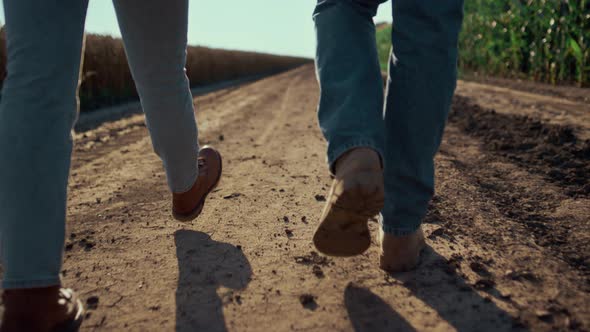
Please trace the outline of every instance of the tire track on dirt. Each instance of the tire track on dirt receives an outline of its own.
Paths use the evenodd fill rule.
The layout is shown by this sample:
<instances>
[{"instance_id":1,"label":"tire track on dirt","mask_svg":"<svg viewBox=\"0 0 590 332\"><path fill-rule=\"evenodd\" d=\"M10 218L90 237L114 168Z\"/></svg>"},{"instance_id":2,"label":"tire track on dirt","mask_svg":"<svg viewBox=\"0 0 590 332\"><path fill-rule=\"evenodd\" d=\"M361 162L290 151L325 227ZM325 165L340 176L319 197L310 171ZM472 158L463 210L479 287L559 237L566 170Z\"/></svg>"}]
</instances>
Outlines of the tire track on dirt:
<instances>
[{"instance_id":1,"label":"tire track on dirt","mask_svg":"<svg viewBox=\"0 0 590 332\"><path fill-rule=\"evenodd\" d=\"M484 142L470 139L452 123L448 128L438 161L437 171L439 184L433 206L427 219L441 225L441 229L433 233L435 238L442 236L469 246L468 250L456 252L451 258L451 265L458 265L480 277L480 287L487 290L492 295L510 304L515 311L515 325L538 330L566 329L576 330L582 327L590 313L586 308L590 299L587 295L587 270L579 264L572 264L567 255L574 257L585 256L587 227L583 214L589 210L584 208L587 201L572 199L562 193L558 187L546 182L542 177L529 173L524 169L505 160L499 160L487 150ZM562 226L553 221L571 222L571 227L581 226L578 233L582 238L575 238L575 233L565 233L566 242L556 245L551 239L564 239L564 232L559 232ZM564 208L570 209L569 219L558 213ZM476 242L475 248L469 242Z\"/></svg>"},{"instance_id":2,"label":"tire track on dirt","mask_svg":"<svg viewBox=\"0 0 590 332\"><path fill-rule=\"evenodd\" d=\"M586 197L590 194L590 140L581 140L574 134L574 130L568 126L546 124L534 117L511 114L498 113L491 109L484 109L463 97L457 95L449 120L457 125L469 135L483 140L488 151L517 163L533 172L544 175L551 181L564 187L568 195Z\"/></svg>"},{"instance_id":3,"label":"tire track on dirt","mask_svg":"<svg viewBox=\"0 0 590 332\"><path fill-rule=\"evenodd\" d=\"M590 286L590 250L589 237L584 235L589 229L587 224L588 210L581 207L590 205L588 198L590 187L590 140L582 141L578 140L569 127L547 124L527 116L499 114L492 110L485 110L462 97L456 97L450 121L468 135L482 140L486 154L490 155L473 168L465 168L471 175L495 202L502 213L509 218L517 220L527 227L539 245L550 248L575 269L579 270L586 278L586 287ZM570 213L556 213L559 207L570 204ZM502 165L508 162L516 165L504 169L492 166L496 164Z\"/></svg>"},{"instance_id":4,"label":"tire track on dirt","mask_svg":"<svg viewBox=\"0 0 590 332\"><path fill-rule=\"evenodd\" d=\"M570 98L563 96L546 95L528 92L519 91L513 88L508 88L504 86L486 85L473 82L459 81L457 88L456 94L464 96L469 96L475 103L497 111L498 113L510 115L518 114L525 116L533 117L548 124L570 127L581 140L586 140L590 139L590 109L589 104L578 98L582 96L582 91L578 91ZM560 87L545 86L540 90L545 91L554 91Z\"/></svg>"}]
</instances>

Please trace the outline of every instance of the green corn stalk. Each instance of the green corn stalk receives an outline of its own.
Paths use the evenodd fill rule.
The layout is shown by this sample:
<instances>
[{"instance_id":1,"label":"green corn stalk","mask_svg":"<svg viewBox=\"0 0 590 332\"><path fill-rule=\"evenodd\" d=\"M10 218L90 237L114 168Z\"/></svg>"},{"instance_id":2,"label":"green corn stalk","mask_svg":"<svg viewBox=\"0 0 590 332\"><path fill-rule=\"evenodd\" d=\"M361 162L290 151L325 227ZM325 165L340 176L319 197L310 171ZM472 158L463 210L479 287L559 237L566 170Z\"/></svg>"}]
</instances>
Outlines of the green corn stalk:
<instances>
[{"instance_id":1,"label":"green corn stalk","mask_svg":"<svg viewBox=\"0 0 590 332\"><path fill-rule=\"evenodd\" d=\"M496 75L512 77L525 77L554 84L574 82L581 87L590 85L589 71L590 59L590 5L588 0L470 0L465 3L465 16L462 33L460 37L460 67L463 72L477 72L489 75Z\"/></svg>"},{"instance_id":2,"label":"green corn stalk","mask_svg":"<svg viewBox=\"0 0 590 332\"><path fill-rule=\"evenodd\" d=\"M585 81L585 72L590 70L590 66L586 66L586 61L588 57L588 52L582 49L576 40L571 37L570 36L568 40L571 53L572 53L575 58L577 63L577 76L578 74L577 81L578 85L581 87Z\"/></svg>"}]
</instances>

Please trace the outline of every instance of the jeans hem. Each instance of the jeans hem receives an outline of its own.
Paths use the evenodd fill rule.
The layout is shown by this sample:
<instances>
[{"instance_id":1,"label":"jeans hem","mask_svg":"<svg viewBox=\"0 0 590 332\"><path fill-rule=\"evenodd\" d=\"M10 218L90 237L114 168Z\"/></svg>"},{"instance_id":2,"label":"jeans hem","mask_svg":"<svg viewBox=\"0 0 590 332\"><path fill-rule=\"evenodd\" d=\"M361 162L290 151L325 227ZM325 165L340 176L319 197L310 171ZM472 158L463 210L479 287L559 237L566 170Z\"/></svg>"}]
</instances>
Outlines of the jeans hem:
<instances>
[{"instance_id":1,"label":"jeans hem","mask_svg":"<svg viewBox=\"0 0 590 332\"><path fill-rule=\"evenodd\" d=\"M420 228L421 224L421 222L419 222L414 225L407 227L400 227L388 225L385 225L383 221L384 219L382 215L380 215L378 219L379 223L380 226L384 233L395 236L405 236L410 235L414 233Z\"/></svg>"},{"instance_id":2,"label":"jeans hem","mask_svg":"<svg viewBox=\"0 0 590 332\"><path fill-rule=\"evenodd\" d=\"M384 154L383 149L379 148L377 144L373 140L367 139L354 139L342 144L337 148L328 153L328 161L330 172L335 175L335 164L339 157L348 151L354 148L359 148L363 147L370 148L376 151L379 156L383 169L384 167Z\"/></svg>"},{"instance_id":3,"label":"jeans hem","mask_svg":"<svg viewBox=\"0 0 590 332\"><path fill-rule=\"evenodd\" d=\"M414 227L399 228L397 227L387 226L382 224L381 226L384 233L389 234L395 236L406 236L410 235L414 233L420 228L420 224Z\"/></svg>"},{"instance_id":4,"label":"jeans hem","mask_svg":"<svg viewBox=\"0 0 590 332\"><path fill-rule=\"evenodd\" d=\"M41 288L60 285L61 281L60 276L40 279L16 280L3 280L2 285L3 289L18 289L37 288Z\"/></svg>"}]
</instances>

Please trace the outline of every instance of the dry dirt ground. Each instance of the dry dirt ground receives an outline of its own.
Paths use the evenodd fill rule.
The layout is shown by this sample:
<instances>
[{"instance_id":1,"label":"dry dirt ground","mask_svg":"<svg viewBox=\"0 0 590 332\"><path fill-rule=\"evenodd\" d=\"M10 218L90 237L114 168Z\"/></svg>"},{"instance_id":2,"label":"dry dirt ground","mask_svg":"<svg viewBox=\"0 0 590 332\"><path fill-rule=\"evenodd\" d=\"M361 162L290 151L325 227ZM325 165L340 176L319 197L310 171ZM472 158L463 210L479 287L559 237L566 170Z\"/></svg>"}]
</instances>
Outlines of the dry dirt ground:
<instances>
[{"instance_id":1,"label":"dry dirt ground","mask_svg":"<svg viewBox=\"0 0 590 332\"><path fill-rule=\"evenodd\" d=\"M365 255L345 260L318 256L310 241L331 182L324 158L325 143L317 127L315 111L318 91L312 66L306 66L241 87L224 90L196 99L201 142L215 144L225 157L223 182L210 197L202 215L192 223L175 222L170 215L170 201L161 164L153 153L141 115L111 123L77 136L71 180L63 283L78 290L89 308L83 331L534 331L567 330L588 331L590 327L590 196L589 175L590 153L590 107L582 100L475 83L460 82L442 147L437 159L437 192L425 223L429 246L417 271L390 276L377 268L378 249L375 243Z\"/></svg>"}]
</instances>

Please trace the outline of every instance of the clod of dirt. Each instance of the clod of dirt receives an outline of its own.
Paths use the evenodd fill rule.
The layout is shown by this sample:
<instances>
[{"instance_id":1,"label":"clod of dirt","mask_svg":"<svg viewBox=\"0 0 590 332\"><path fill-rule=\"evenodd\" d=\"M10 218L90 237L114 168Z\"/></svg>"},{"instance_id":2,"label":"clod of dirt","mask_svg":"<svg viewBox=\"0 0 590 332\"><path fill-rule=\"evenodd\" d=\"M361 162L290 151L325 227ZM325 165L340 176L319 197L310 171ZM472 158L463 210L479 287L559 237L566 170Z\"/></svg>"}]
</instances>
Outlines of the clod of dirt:
<instances>
[{"instance_id":1,"label":"clod of dirt","mask_svg":"<svg viewBox=\"0 0 590 332\"><path fill-rule=\"evenodd\" d=\"M242 194L240 193L233 193L229 195L223 197L223 199L231 199L236 198L242 196Z\"/></svg>"},{"instance_id":2,"label":"clod of dirt","mask_svg":"<svg viewBox=\"0 0 590 332\"><path fill-rule=\"evenodd\" d=\"M86 301L87 308L90 310L94 310L97 309L99 302L99 297L97 296L90 296Z\"/></svg>"},{"instance_id":3,"label":"clod of dirt","mask_svg":"<svg viewBox=\"0 0 590 332\"><path fill-rule=\"evenodd\" d=\"M546 322L550 322L553 320L553 316L552 315L549 311L543 309L539 309L535 311L535 315L541 320Z\"/></svg>"},{"instance_id":4,"label":"clod of dirt","mask_svg":"<svg viewBox=\"0 0 590 332\"><path fill-rule=\"evenodd\" d=\"M74 244L72 243L68 243L67 245L66 243L65 250L66 251L71 251L73 248Z\"/></svg>"},{"instance_id":5,"label":"clod of dirt","mask_svg":"<svg viewBox=\"0 0 590 332\"><path fill-rule=\"evenodd\" d=\"M219 135L218 139L220 140L218 141L224 141L224 135Z\"/></svg>"},{"instance_id":6,"label":"clod of dirt","mask_svg":"<svg viewBox=\"0 0 590 332\"><path fill-rule=\"evenodd\" d=\"M504 290L502 291L503 290L499 291L500 297L504 299L510 299L512 297L512 293L509 291Z\"/></svg>"},{"instance_id":7,"label":"clod of dirt","mask_svg":"<svg viewBox=\"0 0 590 332\"><path fill-rule=\"evenodd\" d=\"M324 278L325 276L325 275L322 269L319 265L314 265L312 271L315 276L320 279Z\"/></svg>"},{"instance_id":8,"label":"clod of dirt","mask_svg":"<svg viewBox=\"0 0 590 332\"><path fill-rule=\"evenodd\" d=\"M285 229L285 234L286 232L287 237L291 238L294 235L292 230L290 229Z\"/></svg>"},{"instance_id":9,"label":"clod of dirt","mask_svg":"<svg viewBox=\"0 0 590 332\"><path fill-rule=\"evenodd\" d=\"M318 195L320 194L316 195L315 196L316 201L321 202L325 202L326 200L325 196L323 195Z\"/></svg>"},{"instance_id":10,"label":"clod of dirt","mask_svg":"<svg viewBox=\"0 0 590 332\"><path fill-rule=\"evenodd\" d=\"M476 261L477 262L471 262L469 266L474 272L481 276L490 276L491 274L486 267L486 266L481 263Z\"/></svg>"},{"instance_id":11,"label":"clod of dirt","mask_svg":"<svg viewBox=\"0 0 590 332\"><path fill-rule=\"evenodd\" d=\"M440 236L444 235L445 232L443 228L442 227L433 231L428 237L429 239L433 239Z\"/></svg>"},{"instance_id":12,"label":"clod of dirt","mask_svg":"<svg viewBox=\"0 0 590 332\"><path fill-rule=\"evenodd\" d=\"M310 265L327 266L330 264L330 260L326 257L322 256L320 256L317 252L313 251L308 255L295 257L295 259L296 263L304 265Z\"/></svg>"},{"instance_id":13,"label":"clod of dirt","mask_svg":"<svg viewBox=\"0 0 590 332\"><path fill-rule=\"evenodd\" d=\"M510 279L519 281L526 280L533 282L537 282L540 280L539 279L533 272L529 271L519 271L507 270L504 275L505 277Z\"/></svg>"},{"instance_id":14,"label":"clod of dirt","mask_svg":"<svg viewBox=\"0 0 590 332\"><path fill-rule=\"evenodd\" d=\"M96 244L86 239L83 239L79 241L79 245L84 248L85 251L89 251L93 248L94 248L95 245Z\"/></svg>"},{"instance_id":15,"label":"clod of dirt","mask_svg":"<svg viewBox=\"0 0 590 332\"><path fill-rule=\"evenodd\" d=\"M443 264L442 268L445 273L449 275L453 275L456 271L461 269L461 265L460 262L463 261L463 256L459 254L455 253L446 261L447 265Z\"/></svg>"},{"instance_id":16,"label":"clod of dirt","mask_svg":"<svg viewBox=\"0 0 590 332\"><path fill-rule=\"evenodd\" d=\"M317 309L318 305L316 301L317 298L313 295L309 294L304 294L299 297L300 302L304 308L314 311Z\"/></svg>"},{"instance_id":17,"label":"clod of dirt","mask_svg":"<svg viewBox=\"0 0 590 332\"><path fill-rule=\"evenodd\" d=\"M487 290L492 288L495 287L496 284L494 280L490 279L479 279L474 285L475 288L481 290Z\"/></svg>"},{"instance_id":18,"label":"clod of dirt","mask_svg":"<svg viewBox=\"0 0 590 332\"><path fill-rule=\"evenodd\" d=\"M306 216L303 216L301 219L302 222L306 224L308 223L307 220Z\"/></svg>"},{"instance_id":19,"label":"clod of dirt","mask_svg":"<svg viewBox=\"0 0 590 332\"><path fill-rule=\"evenodd\" d=\"M288 216L284 216L283 219L284 222L288 223L289 221L289 220Z\"/></svg>"},{"instance_id":20,"label":"clod of dirt","mask_svg":"<svg viewBox=\"0 0 590 332\"><path fill-rule=\"evenodd\" d=\"M457 253L453 253L451 256L451 259L450 257L449 262L453 261L454 262L458 262L463 261L463 256L461 254Z\"/></svg>"}]
</instances>

